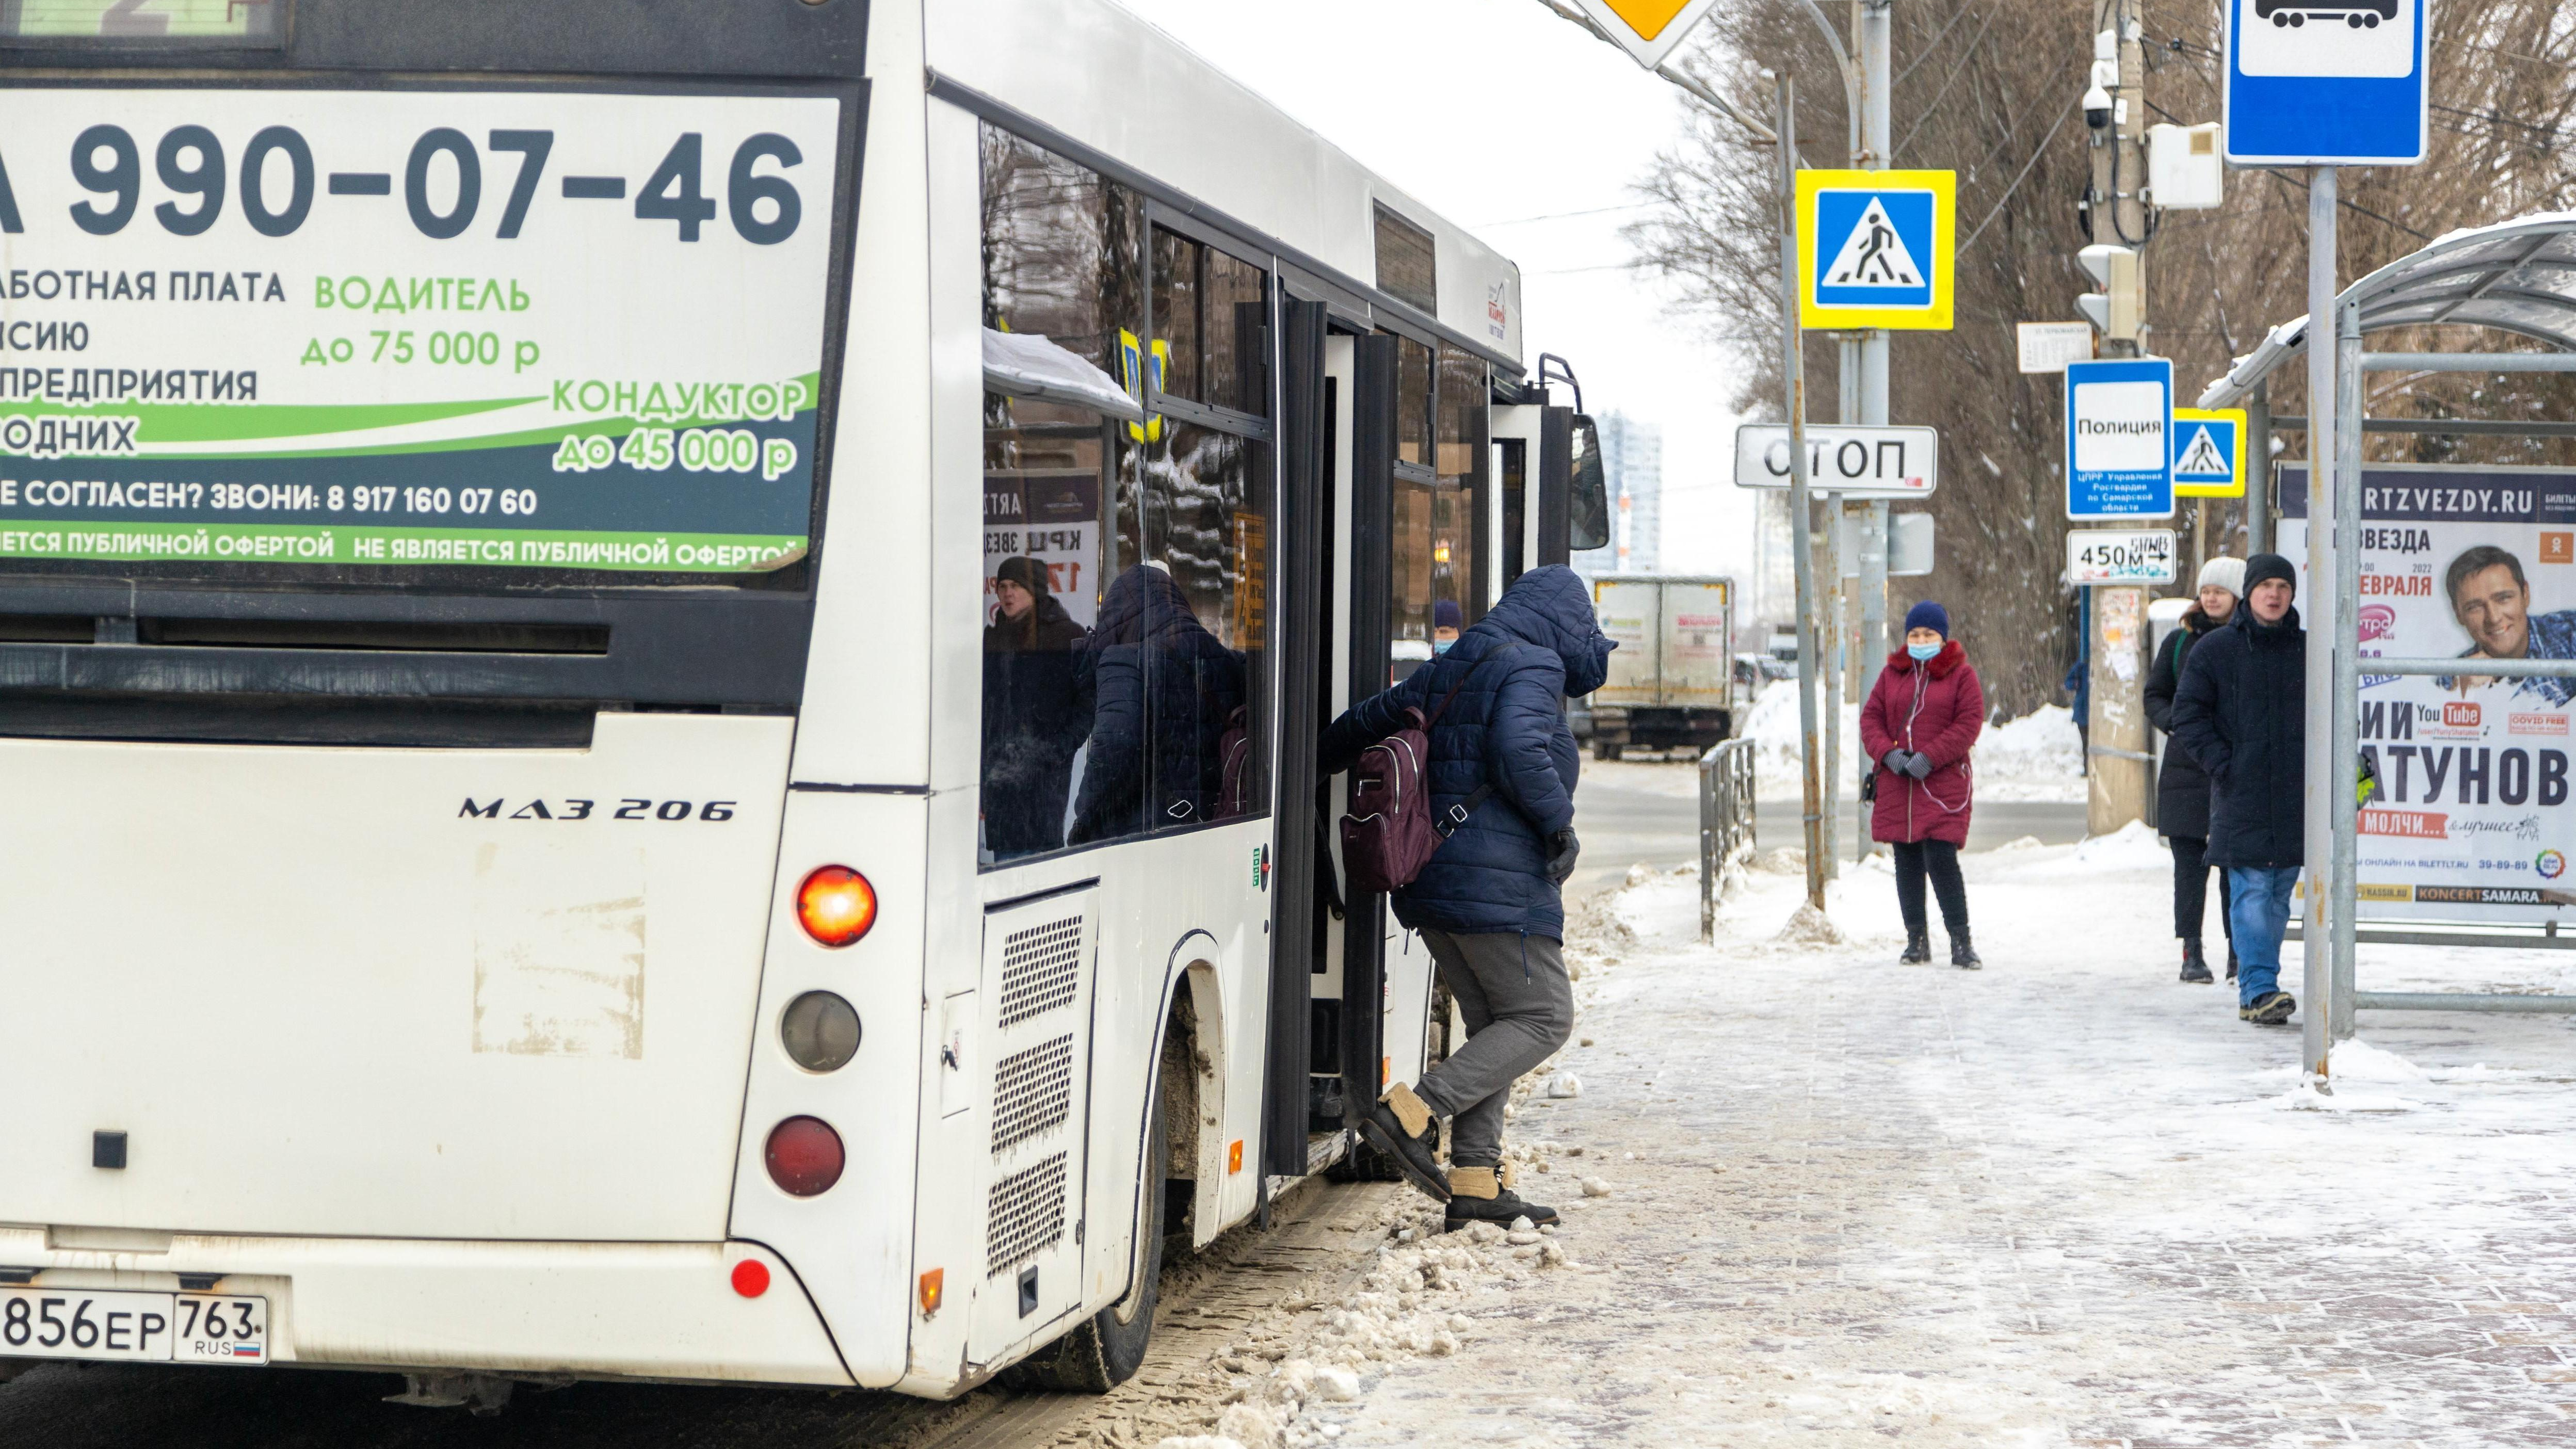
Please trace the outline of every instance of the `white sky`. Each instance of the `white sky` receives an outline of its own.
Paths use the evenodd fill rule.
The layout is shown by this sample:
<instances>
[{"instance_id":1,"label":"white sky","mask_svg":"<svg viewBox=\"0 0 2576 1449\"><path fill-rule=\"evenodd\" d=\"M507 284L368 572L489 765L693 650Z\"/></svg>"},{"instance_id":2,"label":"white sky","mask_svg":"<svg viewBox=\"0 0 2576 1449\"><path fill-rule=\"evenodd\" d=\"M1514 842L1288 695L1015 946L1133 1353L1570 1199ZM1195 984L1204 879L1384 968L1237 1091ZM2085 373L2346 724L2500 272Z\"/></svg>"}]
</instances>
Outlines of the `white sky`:
<instances>
[{"instance_id":1,"label":"white sky","mask_svg":"<svg viewBox=\"0 0 2576 1449\"><path fill-rule=\"evenodd\" d=\"M1583 381L1586 407L1660 424L1664 440L1663 570L1748 573L1752 508L1731 484L1735 365L1706 337L1702 320L1673 310L1662 287L1621 266L1633 255L1618 228L1639 215L1631 186L1646 176L1656 151L1682 133L1681 93L1533 0L1305 0L1292 6L1235 0L1118 0L1451 220L1466 226L1522 266L1525 359L1534 373L1540 351L1566 355Z\"/></svg>"}]
</instances>

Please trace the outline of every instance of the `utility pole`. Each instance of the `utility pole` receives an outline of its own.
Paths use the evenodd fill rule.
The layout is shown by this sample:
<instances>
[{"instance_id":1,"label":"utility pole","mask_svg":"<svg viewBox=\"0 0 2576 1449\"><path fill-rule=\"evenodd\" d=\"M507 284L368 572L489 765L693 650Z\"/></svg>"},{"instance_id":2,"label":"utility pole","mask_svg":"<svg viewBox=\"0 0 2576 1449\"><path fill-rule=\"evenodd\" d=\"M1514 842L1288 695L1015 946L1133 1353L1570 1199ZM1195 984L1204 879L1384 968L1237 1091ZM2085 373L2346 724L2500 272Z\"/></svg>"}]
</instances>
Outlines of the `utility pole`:
<instances>
[{"instance_id":1,"label":"utility pole","mask_svg":"<svg viewBox=\"0 0 2576 1449\"><path fill-rule=\"evenodd\" d=\"M1855 22L1861 147L1852 164L1864 170L1888 170L1892 163L1891 0L1852 0ZM1889 502L1875 499L1857 508L1859 545L1857 565L1860 612L1858 647L1858 697L1865 701L1876 684L1889 650L1887 619ZM1864 332L1854 348L1857 378L1847 370L1845 388L1857 382L1857 422L1876 426L1890 423L1889 354L1890 334L1882 328ZM1865 856L1869 845L1866 817L1856 823L1856 855Z\"/></svg>"},{"instance_id":2,"label":"utility pole","mask_svg":"<svg viewBox=\"0 0 2576 1449\"><path fill-rule=\"evenodd\" d=\"M2144 356L2145 323L2141 251L2147 235L2143 28L2130 12L2136 0L2094 0L2096 40L2094 86L2109 92L2107 124L2094 123L2099 108L2088 94L2093 180L2086 210L2107 298L2102 352L2107 358ZM2104 835L2145 817L2149 789L2148 731L2143 699L2146 589L2136 586L2095 587L2089 653L2088 834Z\"/></svg>"}]
</instances>

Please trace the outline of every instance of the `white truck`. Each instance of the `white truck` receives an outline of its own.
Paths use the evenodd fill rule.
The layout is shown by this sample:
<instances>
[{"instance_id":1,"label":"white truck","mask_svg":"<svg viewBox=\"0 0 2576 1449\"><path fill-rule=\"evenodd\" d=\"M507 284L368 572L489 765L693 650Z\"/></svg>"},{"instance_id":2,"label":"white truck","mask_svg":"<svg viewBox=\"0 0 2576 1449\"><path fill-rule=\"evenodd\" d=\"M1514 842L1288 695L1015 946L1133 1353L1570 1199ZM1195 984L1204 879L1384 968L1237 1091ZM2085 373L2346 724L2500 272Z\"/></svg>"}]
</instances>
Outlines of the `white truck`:
<instances>
[{"instance_id":1,"label":"white truck","mask_svg":"<svg viewBox=\"0 0 2576 1449\"><path fill-rule=\"evenodd\" d=\"M1731 736L1735 713L1732 580L1713 576L1611 575L1593 581L1593 598L1601 629L1620 646L1610 657L1607 682L1587 700L1593 755L1600 760L1619 759L1627 748L1700 751Z\"/></svg>"}]
</instances>

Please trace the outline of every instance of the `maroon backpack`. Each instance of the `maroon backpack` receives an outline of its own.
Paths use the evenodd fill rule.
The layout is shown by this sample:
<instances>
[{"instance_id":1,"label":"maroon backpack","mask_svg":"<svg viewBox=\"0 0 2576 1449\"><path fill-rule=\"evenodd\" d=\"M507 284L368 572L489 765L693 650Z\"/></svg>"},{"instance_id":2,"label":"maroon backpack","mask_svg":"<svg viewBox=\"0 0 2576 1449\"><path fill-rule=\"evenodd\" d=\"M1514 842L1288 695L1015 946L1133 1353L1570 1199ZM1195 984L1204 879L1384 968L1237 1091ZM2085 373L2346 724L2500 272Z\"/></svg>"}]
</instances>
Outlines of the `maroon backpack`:
<instances>
[{"instance_id":1,"label":"maroon backpack","mask_svg":"<svg viewBox=\"0 0 2576 1449\"><path fill-rule=\"evenodd\" d=\"M1427 781L1431 731L1475 670L1464 670L1427 720L1418 708L1406 708L1407 725L1363 751L1354 767L1349 810L1340 821L1344 863L1355 892L1390 892L1414 881L1453 831L1495 792L1488 783L1445 812L1435 812Z\"/></svg>"}]
</instances>

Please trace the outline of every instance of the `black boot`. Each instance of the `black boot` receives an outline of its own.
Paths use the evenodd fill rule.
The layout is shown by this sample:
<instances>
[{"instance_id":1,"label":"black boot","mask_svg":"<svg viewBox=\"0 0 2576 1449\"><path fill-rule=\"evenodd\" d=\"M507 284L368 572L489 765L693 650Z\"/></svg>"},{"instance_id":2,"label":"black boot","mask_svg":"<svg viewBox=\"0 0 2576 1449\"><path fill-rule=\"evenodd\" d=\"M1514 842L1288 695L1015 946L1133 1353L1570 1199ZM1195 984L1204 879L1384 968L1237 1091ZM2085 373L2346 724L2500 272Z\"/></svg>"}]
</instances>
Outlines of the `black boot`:
<instances>
[{"instance_id":1,"label":"black boot","mask_svg":"<svg viewBox=\"0 0 2576 1449\"><path fill-rule=\"evenodd\" d=\"M1928 928L1909 928L1907 945L1899 960L1901 964L1925 964L1931 959L1931 950L1928 937Z\"/></svg>"},{"instance_id":2,"label":"black boot","mask_svg":"<svg viewBox=\"0 0 2576 1449\"><path fill-rule=\"evenodd\" d=\"M1534 1227L1558 1222L1559 1216L1555 1209L1521 1200L1503 1172L1490 1168L1451 1168L1446 1181L1451 1190L1444 1229L1453 1233L1479 1220L1508 1228L1516 1219L1527 1218Z\"/></svg>"},{"instance_id":3,"label":"black boot","mask_svg":"<svg viewBox=\"0 0 2576 1449\"><path fill-rule=\"evenodd\" d=\"M2186 939L2183 944L2183 956L2179 980L2185 983L2202 984L2212 983L2214 979L2205 959L2202 943L2198 940Z\"/></svg>"},{"instance_id":4,"label":"black boot","mask_svg":"<svg viewBox=\"0 0 2576 1449\"><path fill-rule=\"evenodd\" d=\"M2229 946L2226 979L2230 981L2238 980L2239 961L2236 949L2231 940Z\"/></svg>"},{"instance_id":5,"label":"black boot","mask_svg":"<svg viewBox=\"0 0 2576 1449\"><path fill-rule=\"evenodd\" d=\"M1406 1179L1419 1190L1444 1203L1451 1199L1451 1190L1437 1158L1438 1125L1427 1107L1405 1083L1396 1083L1359 1125L1363 1137L1394 1161Z\"/></svg>"},{"instance_id":6,"label":"black boot","mask_svg":"<svg viewBox=\"0 0 2576 1449\"><path fill-rule=\"evenodd\" d=\"M1951 955L1950 959L1952 966L1964 969L1981 969L1982 961L1974 949L1968 932L1964 927L1950 934Z\"/></svg>"}]
</instances>

